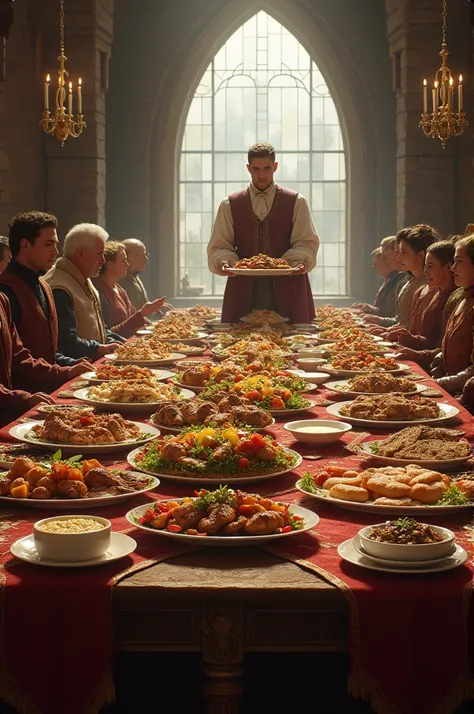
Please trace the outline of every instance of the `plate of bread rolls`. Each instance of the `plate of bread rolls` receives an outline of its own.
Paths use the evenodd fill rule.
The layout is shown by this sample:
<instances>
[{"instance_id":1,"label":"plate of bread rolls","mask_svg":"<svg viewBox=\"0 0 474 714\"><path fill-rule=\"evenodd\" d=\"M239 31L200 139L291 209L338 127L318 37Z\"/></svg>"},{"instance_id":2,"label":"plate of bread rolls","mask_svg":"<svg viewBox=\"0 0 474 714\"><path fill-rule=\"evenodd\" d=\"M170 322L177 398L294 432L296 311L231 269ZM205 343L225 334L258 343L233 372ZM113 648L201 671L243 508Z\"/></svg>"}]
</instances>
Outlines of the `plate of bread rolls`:
<instances>
[{"instance_id":1,"label":"plate of bread rolls","mask_svg":"<svg viewBox=\"0 0 474 714\"><path fill-rule=\"evenodd\" d=\"M399 515L419 515L434 511L438 513L449 512L474 507L474 479L465 476L457 478L413 464L403 467L386 466L382 468L371 468L360 471L345 468L336 464L330 464L314 474L306 472L296 484L298 490L320 501L329 502L346 509L366 511L372 513L387 513Z\"/></svg>"}]
</instances>

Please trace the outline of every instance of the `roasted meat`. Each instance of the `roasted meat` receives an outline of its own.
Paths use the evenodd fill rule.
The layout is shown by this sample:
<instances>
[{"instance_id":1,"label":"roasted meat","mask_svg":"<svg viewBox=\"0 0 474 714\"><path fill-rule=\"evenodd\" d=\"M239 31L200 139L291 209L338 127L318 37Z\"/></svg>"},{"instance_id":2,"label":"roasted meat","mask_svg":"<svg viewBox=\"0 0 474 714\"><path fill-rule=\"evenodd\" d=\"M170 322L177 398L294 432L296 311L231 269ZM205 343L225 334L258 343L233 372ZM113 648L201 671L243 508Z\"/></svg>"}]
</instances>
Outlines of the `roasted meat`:
<instances>
[{"instance_id":1,"label":"roasted meat","mask_svg":"<svg viewBox=\"0 0 474 714\"><path fill-rule=\"evenodd\" d=\"M191 528L196 528L202 519L203 513L202 509L197 508L191 503L187 503L173 508L172 516L178 525L182 527L184 531Z\"/></svg>"},{"instance_id":2,"label":"roasted meat","mask_svg":"<svg viewBox=\"0 0 474 714\"><path fill-rule=\"evenodd\" d=\"M220 528L232 522L236 515L235 508L228 504L224 503L219 503L214 506L207 517L201 519L198 525L198 531L212 535L218 532Z\"/></svg>"},{"instance_id":3,"label":"roasted meat","mask_svg":"<svg viewBox=\"0 0 474 714\"><path fill-rule=\"evenodd\" d=\"M278 528L283 527L284 521L280 514L274 511L262 511L250 517L250 518L243 528L245 534L250 535L268 535L274 532Z\"/></svg>"}]
</instances>

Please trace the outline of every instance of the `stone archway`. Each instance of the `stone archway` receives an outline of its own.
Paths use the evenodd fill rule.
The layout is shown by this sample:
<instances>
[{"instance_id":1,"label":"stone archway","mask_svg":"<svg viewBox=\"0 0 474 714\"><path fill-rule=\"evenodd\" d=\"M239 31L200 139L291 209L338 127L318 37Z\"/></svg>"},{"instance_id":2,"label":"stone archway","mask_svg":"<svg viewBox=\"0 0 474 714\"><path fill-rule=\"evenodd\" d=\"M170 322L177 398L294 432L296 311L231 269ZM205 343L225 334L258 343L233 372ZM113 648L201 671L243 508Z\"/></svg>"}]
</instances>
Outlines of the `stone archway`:
<instances>
[{"instance_id":1,"label":"stone archway","mask_svg":"<svg viewBox=\"0 0 474 714\"><path fill-rule=\"evenodd\" d=\"M321 10L286 0L224 2L204 3L207 8L190 31L178 33L176 46L160 76L147 91L155 100L148 102L149 110L146 123L141 119L140 138L136 133L132 143L141 145L141 180L146 175L146 200L141 195L142 214L134 227L130 220L127 232L139 230L150 244L153 268L160 285L159 291L171 296L176 293L177 273L176 265L178 213L177 181L182 134L189 106L200 78L214 55L230 35L244 22L262 8L289 29L314 58L324 75L338 109L348 157L348 262L351 266L350 293L357 297L367 293L367 254L381 234L393 229L394 210L389 222L370 208L376 204L384 156L395 150L378 129L371 91L362 71L347 47L346 38L337 34L326 13ZM138 78L135 90L138 97L143 93L142 78ZM107 222L114 231L115 218ZM150 7L140 16L143 22ZM123 216L116 226L124 226ZM160 238L155 243L153 237L157 234ZM136 195L136 185L130 189ZM150 59L154 53L148 48ZM387 228L382 227L385 220Z\"/></svg>"}]
</instances>

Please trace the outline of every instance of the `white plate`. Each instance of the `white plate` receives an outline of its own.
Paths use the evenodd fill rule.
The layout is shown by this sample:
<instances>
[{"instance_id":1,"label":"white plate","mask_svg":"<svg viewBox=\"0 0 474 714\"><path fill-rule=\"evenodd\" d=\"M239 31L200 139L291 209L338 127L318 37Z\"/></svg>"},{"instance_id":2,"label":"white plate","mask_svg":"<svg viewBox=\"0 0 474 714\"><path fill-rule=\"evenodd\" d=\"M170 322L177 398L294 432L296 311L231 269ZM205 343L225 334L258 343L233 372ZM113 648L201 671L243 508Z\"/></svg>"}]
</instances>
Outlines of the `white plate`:
<instances>
[{"instance_id":1,"label":"white plate","mask_svg":"<svg viewBox=\"0 0 474 714\"><path fill-rule=\"evenodd\" d=\"M454 554L439 561L435 561L430 565L422 566L417 568L411 567L406 567L404 563L401 567L396 567L384 564L380 561L376 562L372 559L358 552L354 546L352 539L349 539L339 545L338 549L338 553L342 559L346 561L367 569L396 574L425 574L450 570L464 564L468 557L468 553L457 544Z\"/></svg>"},{"instance_id":2,"label":"white plate","mask_svg":"<svg viewBox=\"0 0 474 714\"><path fill-rule=\"evenodd\" d=\"M222 351L216 349L212 349L211 353L217 360L222 361L229 359L231 360L240 358L245 353L239 354L227 354ZM273 359L279 360L292 359L294 355L292 352L284 352ZM265 356L266 352L262 350L262 356ZM259 354L256 358L258 360L259 358Z\"/></svg>"},{"instance_id":3,"label":"white plate","mask_svg":"<svg viewBox=\"0 0 474 714\"><path fill-rule=\"evenodd\" d=\"M192 357L195 356L199 356L203 355L207 351L208 347L197 347L190 344L186 349L180 348L181 350L181 354ZM184 342L183 347L186 347L186 344Z\"/></svg>"},{"instance_id":4,"label":"white plate","mask_svg":"<svg viewBox=\"0 0 474 714\"><path fill-rule=\"evenodd\" d=\"M332 344L338 341L338 339L332 338L334 339L316 337L315 339L317 340L318 344ZM387 343L383 342L381 337L379 336L371 336L371 339L375 342L386 344ZM351 351L349 346L348 345L347 350L347 351ZM341 339L343 338L338 338Z\"/></svg>"},{"instance_id":5,"label":"white plate","mask_svg":"<svg viewBox=\"0 0 474 714\"><path fill-rule=\"evenodd\" d=\"M378 440L365 442L359 445L359 451L362 455L370 457L381 463L393 466L407 466L411 464L419 465L423 468L437 471L442 470L451 470L463 465L471 458L472 453L467 456L453 459L445 460L424 459L420 458L403 459L395 457L380 456L370 450L370 446ZM379 440L381 443L385 440Z\"/></svg>"},{"instance_id":6,"label":"white plate","mask_svg":"<svg viewBox=\"0 0 474 714\"><path fill-rule=\"evenodd\" d=\"M445 555L440 558L432 558L428 560L418 560L414 561L406 560L404 561L381 558L367 553L361 544L359 536L357 535L352 540L352 544L357 553L376 563L387 566L397 568L403 567L411 570L414 569L425 566L431 566L435 563L439 563L444 561L456 553L457 544L453 543L450 555Z\"/></svg>"},{"instance_id":7,"label":"white plate","mask_svg":"<svg viewBox=\"0 0 474 714\"><path fill-rule=\"evenodd\" d=\"M168 433L177 434L181 433L183 427L172 427L155 424L152 417L149 422L161 430L160 431ZM269 429L273 427L276 419L272 418L272 422L267 426L258 428L248 427L248 429L252 429L252 431L260 433L264 431L265 429ZM201 428L202 424L196 426L196 428ZM184 428L187 428L193 425L188 425ZM244 426L240 428L245 428Z\"/></svg>"},{"instance_id":8,"label":"white plate","mask_svg":"<svg viewBox=\"0 0 474 714\"><path fill-rule=\"evenodd\" d=\"M139 402L127 403L100 401L92 399L88 397L89 388L85 388L74 391L73 396L80 401L89 405L94 405L105 411L114 411L125 414L130 413L140 413L154 411L171 400L164 398L158 402ZM180 398L177 402L194 398L196 394L188 389L182 389L180 392Z\"/></svg>"},{"instance_id":9,"label":"white plate","mask_svg":"<svg viewBox=\"0 0 474 714\"><path fill-rule=\"evenodd\" d=\"M316 401L309 399L310 404L306 407L303 407L295 409L273 410L269 410L270 414L275 417L282 416L288 416L292 419L292 415L301 413L307 411L311 409L317 405ZM306 391L310 391L308 388ZM316 390L318 388L315 386Z\"/></svg>"},{"instance_id":10,"label":"white plate","mask_svg":"<svg viewBox=\"0 0 474 714\"><path fill-rule=\"evenodd\" d=\"M203 392L207 388L204 386L200 386L186 385L177 381L175 380L177 379L170 379L170 384L184 390L190 390L195 393ZM173 376L177 376L174 373Z\"/></svg>"},{"instance_id":11,"label":"white plate","mask_svg":"<svg viewBox=\"0 0 474 714\"><path fill-rule=\"evenodd\" d=\"M161 337L157 335L153 338L158 342L166 342L172 344L174 343L191 344L198 342L208 337L208 333L201 331L196 333L195 337L181 338L173 338Z\"/></svg>"},{"instance_id":12,"label":"white plate","mask_svg":"<svg viewBox=\"0 0 474 714\"><path fill-rule=\"evenodd\" d=\"M140 329L136 331L136 335L141 336L148 336L153 334L153 328L143 328L145 329Z\"/></svg>"},{"instance_id":13,"label":"white plate","mask_svg":"<svg viewBox=\"0 0 474 714\"><path fill-rule=\"evenodd\" d=\"M109 563L131 554L136 549L137 545L136 541L128 535L121 533L112 532L110 547L104 554L96 558L90 560L69 562L61 561L53 561L42 558L37 552L34 542L34 536L30 535L20 539L13 544L10 549L11 553L17 558L30 563L37 565L49 567L68 567L75 568L96 566Z\"/></svg>"},{"instance_id":14,"label":"white plate","mask_svg":"<svg viewBox=\"0 0 474 714\"><path fill-rule=\"evenodd\" d=\"M146 493L155 489L160 483L159 479L155 477L150 477L149 484L145 487L132 493L126 493L108 496L103 496L91 498L65 499L54 498L50 499L16 498L9 496L0 496L0 502L10 503L36 509L62 510L90 508L118 504L135 497L135 496ZM138 478L143 478L143 473L126 471L128 475L136 476Z\"/></svg>"},{"instance_id":15,"label":"white plate","mask_svg":"<svg viewBox=\"0 0 474 714\"><path fill-rule=\"evenodd\" d=\"M123 451L128 448L141 445L159 436L160 430L147 424L132 422L138 426L142 435L136 439L110 444L67 444L47 442L37 439L32 431L32 427L36 425L43 425L45 421L30 421L12 426L9 431L9 435L18 441L28 444L54 451L61 450L63 454L87 454L113 452Z\"/></svg>"},{"instance_id":16,"label":"white plate","mask_svg":"<svg viewBox=\"0 0 474 714\"><path fill-rule=\"evenodd\" d=\"M104 356L105 360L111 361L118 365L132 365L148 367L150 368L155 367L171 365L178 359L184 359L186 355L179 353L172 353L166 358L154 360L141 360L130 358L132 359L117 359L115 352Z\"/></svg>"},{"instance_id":17,"label":"white plate","mask_svg":"<svg viewBox=\"0 0 474 714\"><path fill-rule=\"evenodd\" d=\"M440 402L437 403L443 415L435 418L398 421L394 420L387 420L383 421L367 419L361 419L348 416L341 414L342 408L353 403L351 400L330 405L325 409L329 414L351 424L363 426L368 428L393 429L405 428L409 426L422 425L434 425L439 424L454 417L459 413L459 409L451 405Z\"/></svg>"},{"instance_id":18,"label":"white plate","mask_svg":"<svg viewBox=\"0 0 474 714\"><path fill-rule=\"evenodd\" d=\"M390 393L357 392L344 389L344 386L349 384L349 380L339 381L325 382L325 387L331 391L342 394L346 396L355 398L362 395L370 396L386 394ZM409 392L403 392L403 396L410 396L418 394L428 389L427 385L413 382L414 389Z\"/></svg>"},{"instance_id":19,"label":"white plate","mask_svg":"<svg viewBox=\"0 0 474 714\"><path fill-rule=\"evenodd\" d=\"M120 381L117 379L108 379L104 378L100 379L96 377L96 372L94 371L83 373L80 377L81 380L86 380L92 384L101 384L105 382L113 382ZM173 372L165 370L152 369L152 378L158 381L164 381L174 376ZM126 380L129 381L136 381L134 380ZM141 380L135 380L138 381L143 381Z\"/></svg>"},{"instance_id":20,"label":"white plate","mask_svg":"<svg viewBox=\"0 0 474 714\"><path fill-rule=\"evenodd\" d=\"M348 378L361 375L369 374L374 371L378 371L396 376L411 370L408 365L400 364L398 368L394 370L385 370L381 369L377 370L346 370L333 368L329 363L326 363L321 366L321 371L327 372L329 374L338 377L346 377Z\"/></svg>"},{"instance_id":21,"label":"white plate","mask_svg":"<svg viewBox=\"0 0 474 714\"><path fill-rule=\"evenodd\" d=\"M214 484L236 485L249 483L266 480L288 473L296 469L301 465L303 458L300 454L293 450L282 446L285 451L296 457L295 464L290 468L268 474L258 474L227 477L224 473L214 477L208 477L192 472L187 475L178 475L168 474L161 472L153 472L142 467L135 459L141 449L138 448L129 453L127 457L127 462L135 469L147 474L185 483Z\"/></svg>"},{"instance_id":22,"label":"white plate","mask_svg":"<svg viewBox=\"0 0 474 714\"><path fill-rule=\"evenodd\" d=\"M263 276L270 277L285 276L290 275L295 272L296 268L267 269L245 268L234 268L232 267L227 270L234 275L257 276Z\"/></svg>"},{"instance_id":23,"label":"white plate","mask_svg":"<svg viewBox=\"0 0 474 714\"><path fill-rule=\"evenodd\" d=\"M358 354L362 352L373 356L393 357L394 355L390 353L390 349L380 343L373 346L373 348L366 350L355 349L351 350L350 349L344 350L337 350L333 349L334 345L333 342L325 345L321 345L321 349L324 350L325 354L330 356L336 354L343 355L346 357Z\"/></svg>"},{"instance_id":24,"label":"white plate","mask_svg":"<svg viewBox=\"0 0 474 714\"><path fill-rule=\"evenodd\" d=\"M139 524L134 520L145 513L150 504L130 510L126 515L127 520L134 526L142 530L185 542L195 543L200 546L247 546L256 543L262 543L279 538L297 535L313 528L319 523L319 519L318 515L311 511L299 506L291 505L291 511L296 515L303 517L305 521L305 525L300 530L268 535L252 536L196 536L179 533L172 533L166 530L156 530Z\"/></svg>"},{"instance_id":25,"label":"white plate","mask_svg":"<svg viewBox=\"0 0 474 714\"><path fill-rule=\"evenodd\" d=\"M318 501L325 503L330 503L346 510L360 511L370 513L377 513L381 517L390 514L404 516L412 516L421 515L426 516L436 514L448 514L474 507L474 502L466 505L454 505L396 506L376 504L369 502L363 503L339 499L330 496L328 491L321 489L321 493L315 494L303 490L300 485L300 481L296 482L295 487L307 496L311 497Z\"/></svg>"}]
</instances>

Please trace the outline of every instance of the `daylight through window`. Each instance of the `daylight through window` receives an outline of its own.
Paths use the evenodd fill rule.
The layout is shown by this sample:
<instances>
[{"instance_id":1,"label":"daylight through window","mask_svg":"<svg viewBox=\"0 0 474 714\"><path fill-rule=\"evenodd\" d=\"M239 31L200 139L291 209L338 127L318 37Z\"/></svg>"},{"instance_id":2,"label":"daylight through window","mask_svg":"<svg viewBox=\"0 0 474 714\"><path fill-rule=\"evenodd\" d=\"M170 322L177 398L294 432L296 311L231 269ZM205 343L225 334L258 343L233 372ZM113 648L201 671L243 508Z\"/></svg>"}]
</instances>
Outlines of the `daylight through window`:
<instances>
[{"instance_id":1,"label":"daylight through window","mask_svg":"<svg viewBox=\"0 0 474 714\"><path fill-rule=\"evenodd\" d=\"M268 141L275 145L279 167L276 177L281 184L303 194L310 203L321 242L317 267L310 275L314 295L344 295L347 291L346 262L346 211L345 155L337 111L321 72L304 48L289 31L265 12L259 12L236 31L219 51L203 76L190 106L183 138L180 171L180 211L179 256L180 280L187 274L191 284L204 286L203 295L222 295L226 279L211 274L207 267L206 248L211 231L213 218L220 202L225 196L244 187L250 177L245 166L247 148L256 141Z\"/></svg>"}]
</instances>

